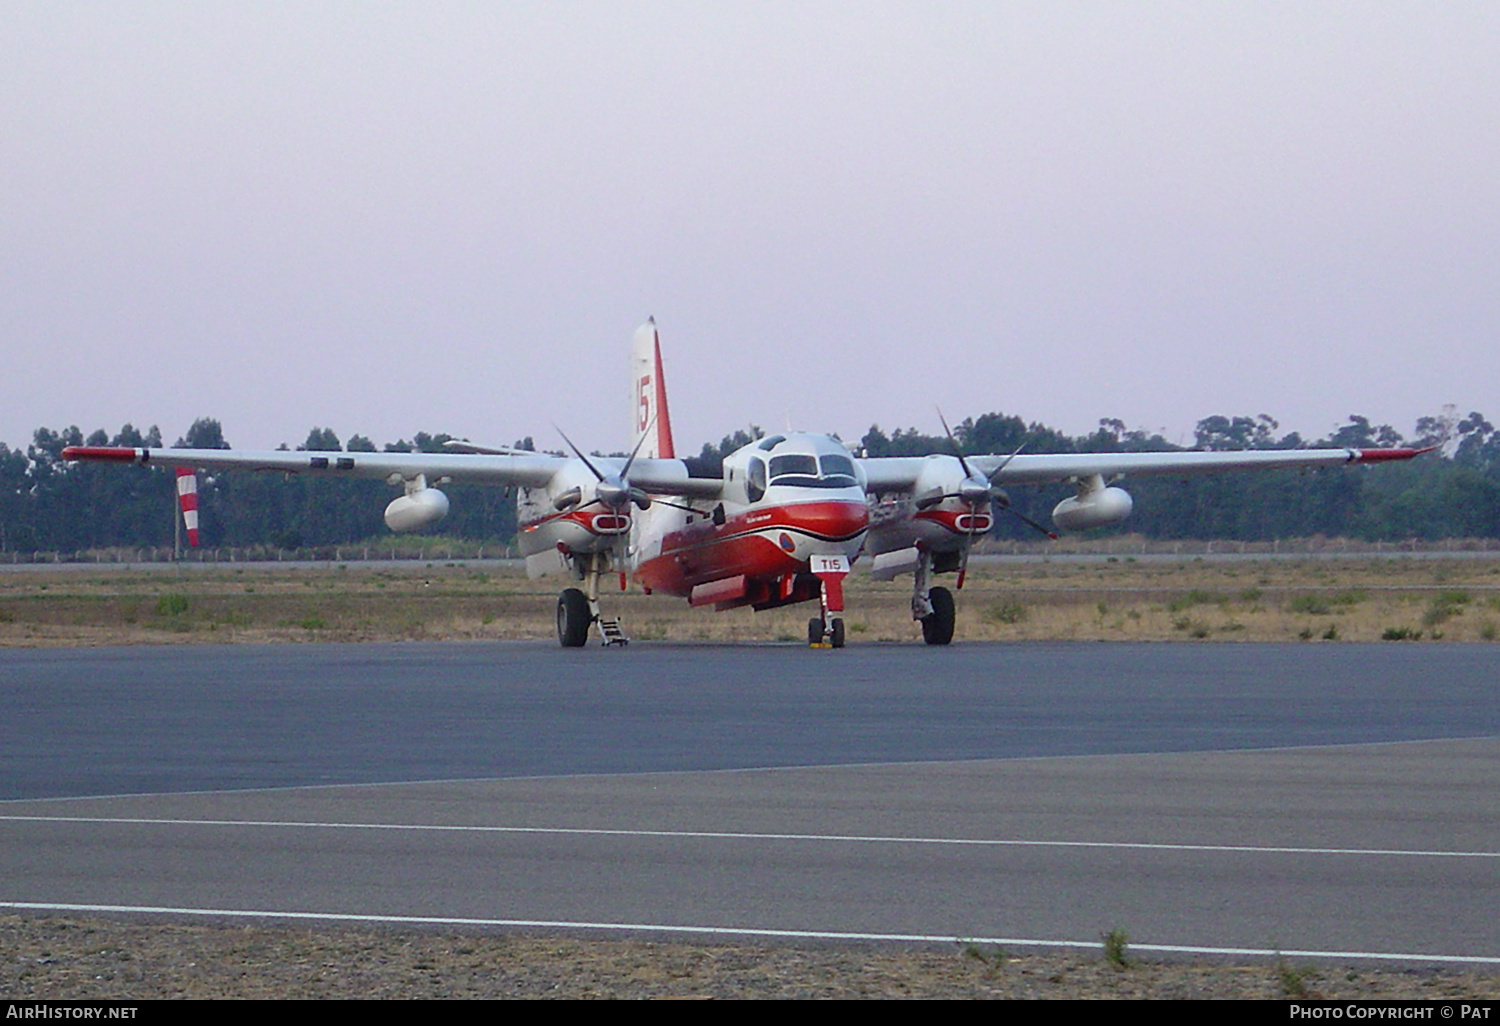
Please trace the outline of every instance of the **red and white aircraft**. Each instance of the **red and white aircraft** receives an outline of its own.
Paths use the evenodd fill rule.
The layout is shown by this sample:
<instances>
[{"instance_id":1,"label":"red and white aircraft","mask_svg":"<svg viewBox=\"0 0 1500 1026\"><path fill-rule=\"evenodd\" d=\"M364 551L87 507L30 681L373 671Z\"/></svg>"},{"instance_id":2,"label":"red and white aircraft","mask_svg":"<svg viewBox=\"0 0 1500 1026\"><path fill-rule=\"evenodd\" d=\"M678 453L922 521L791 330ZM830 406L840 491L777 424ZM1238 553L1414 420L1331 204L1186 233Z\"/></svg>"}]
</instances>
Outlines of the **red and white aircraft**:
<instances>
[{"instance_id":1,"label":"red and white aircraft","mask_svg":"<svg viewBox=\"0 0 1500 1026\"><path fill-rule=\"evenodd\" d=\"M633 448L628 458L587 457L569 442L572 458L461 444L442 454L70 447L65 459L381 478L404 491L385 510L392 531L415 530L443 519L450 502L436 486L451 481L515 486L518 491L518 539L531 577L568 573L584 587L562 590L557 605L557 633L563 647L583 646L595 625L605 645L626 642L618 620L601 615L601 583L607 575L632 576L646 591L685 597L694 606L771 608L803 601L819 601L821 611L809 622L809 643L844 646L843 581L857 557L869 555L875 578L913 574L912 613L929 645L946 645L954 634L954 600L948 588L931 585L932 575L955 572L961 589L969 550L992 527L994 511L1008 505L1001 484L1069 482L1077 489L1051 513L1059 529L1080 530L1116 523L1130 515L1130 494L1108 483L1127 475L1175 475L1233 470L1326 466L1412 458L1420 449L1354 449L1034 455L1030 454L860 458L828 434L793 433L762 438L725 457L721 472L675 455L657 330L653 319L635 333L632 352Z\"/></svg>"}]
</instances>

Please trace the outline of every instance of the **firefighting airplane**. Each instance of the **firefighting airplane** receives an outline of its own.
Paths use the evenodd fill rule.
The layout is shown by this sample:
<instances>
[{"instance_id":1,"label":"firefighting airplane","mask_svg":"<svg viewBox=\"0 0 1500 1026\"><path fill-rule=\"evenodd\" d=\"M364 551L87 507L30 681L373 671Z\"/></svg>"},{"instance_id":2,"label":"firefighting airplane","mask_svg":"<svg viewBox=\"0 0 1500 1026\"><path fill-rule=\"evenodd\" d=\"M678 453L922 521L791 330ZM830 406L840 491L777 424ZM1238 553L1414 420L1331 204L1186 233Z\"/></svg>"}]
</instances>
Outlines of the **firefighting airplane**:
<instances>
[{"instance_id":1,"label":"firefighting airplane","mask_svg":"<svg viewBox=\"0 0 1500 1026\"><path fill-rule=\"evenodd\" d=\"M398 533L428 526L444 518L450 502L437 485L452 481L516 486L520 545L531 578L565 573L584 586L563 589L556 610L558 640L563 647L583 647L595 627L604 645L627 643L619 620L601 612L601 583L608 575L633 576L647 593L659 592L723 610L748 605L759 611L808 600L820 603L809 623L809 644L837 648L845 645L843 582L854 560L867 554L877 580L912 574L911 611L928 645L947 645L955 632L953 593L932 583L933 575L955 573L961 590L969 552L1009 503L1001 484L1067 482L1077 491L1054 507L1051 520L1063 531L1082 530L1122 522L1133 509L1130 494L1110 483L1124 476L1341 465L1408 459L1423 451L1403 448L1005 455L861 458L828 434L791 433L760 438L724 458L721 470L675 455L657 329L653 319L636 331L632 348L633 448L628 457L588 457L568 440L572 458L450 442L455 451L440 454L69 447L63 458L226 470L256 470L383 479L404 491L385 510L386 525ZM197 527L193 473L181 468L178 486L189 528Z\"/></svg>"}]
</instances>

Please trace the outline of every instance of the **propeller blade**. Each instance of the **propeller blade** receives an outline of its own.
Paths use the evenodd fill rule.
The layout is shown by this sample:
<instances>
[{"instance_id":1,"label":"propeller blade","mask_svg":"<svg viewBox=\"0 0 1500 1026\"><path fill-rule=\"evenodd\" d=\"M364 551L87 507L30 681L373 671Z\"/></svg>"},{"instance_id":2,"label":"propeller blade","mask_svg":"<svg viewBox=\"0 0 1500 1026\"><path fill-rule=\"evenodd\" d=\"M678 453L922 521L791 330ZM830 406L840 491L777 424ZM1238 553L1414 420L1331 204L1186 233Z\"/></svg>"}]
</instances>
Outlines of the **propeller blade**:
<instances>
[{"instance_id":1,"label":"propeller blade","mask_svg":"<svg viewBox=\"0 0 1500 1026\"><path fill-rule=\"evenodd\" d=\"M629 455L625 465L620 474L621 481L626 482L631 467L645 441L649 437L656 418L654 412L649 423Z\"/></svg>"},{"instance_id":2,"label":"propeller blade","mask_svg":"<svg viewBox=\"0 0 1500 1026\"><path fill-rule=\"evenodd\" d=\"M946 421L939 407L937 409L938 416L948 438L953 446L966 478L974 476L963 454L959 443Z\"/></svg>"},{"instance_id":3,"label":"propeller blade","mask_svg":"<svg viewBox=\"0 0 1500 1026\"><path fill-rule=\"evenodd\" d=\"M1033 528L1053 540L1057 540L1059 535L1016 510L1007 506L1006 511Z\"/></svg>"},{"instance_id":4,"label":"propeller blade","mask_svg":"<svg viewBox=\"0 0 1500 1026\"><path fill-rule=\"evenodd\" d=\"M956 590L962 590L966 579L967 565L974 542L976 533L974 527L977 515L971 512L969 522L968 537L962 549L959 569L956 584Z\"/></svg>"},{"instance_id":5,"label":"propeller blade","mask_svg":"<svg viewBox=\"0 0 1500 1026\"><path fill-rule=\"evenodd\" d=\"M999 475L1012 460L1024 449L1026 442L1023 440L1021 444L1007 457L987 476L987 480L993 484Z\"/></svg>"},{"instance_id":6,"label":"propeller blade","mask_svg":"<svg viewBox=\"0 0 1500 1026\"><path fill-rule=\"evenodd\" d=\"M574 453L588 468L595 476L598 481L604 481L605 477L584 454L558 426L554 423L554 428L567 444Z\"/></svg>"}]
</instances>

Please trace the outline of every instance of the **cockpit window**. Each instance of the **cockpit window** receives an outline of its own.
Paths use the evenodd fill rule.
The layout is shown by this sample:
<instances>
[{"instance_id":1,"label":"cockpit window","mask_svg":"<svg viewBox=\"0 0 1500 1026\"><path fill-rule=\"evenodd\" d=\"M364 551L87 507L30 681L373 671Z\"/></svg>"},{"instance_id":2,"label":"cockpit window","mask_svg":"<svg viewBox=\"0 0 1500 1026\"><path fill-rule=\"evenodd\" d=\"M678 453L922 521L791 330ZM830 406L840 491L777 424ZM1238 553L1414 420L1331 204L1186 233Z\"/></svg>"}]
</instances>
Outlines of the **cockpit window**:
<instances>
[{"instance_id":1,"label":"cockpit window","mask_svg":"<svg viewBox=\"0 0 1500 1026\"><path fill-rule=\"evenodd\" d=\"M759 456L750 458L748 463L746 485L748 499L752 502L758 502L764 496L767 485L766 468L764 461Z\"/></svg>"},{"instance_id":2,"label":"cockpit window","mask_svg":"<svg viewBox=\"0 0 1500 1026\"><path fill-rule=\"evenodd\" d=\"M809 454L784 454L771 457L769 465L770 484L784 485L819 488L842 488L854 486L857 482L852 462L846 457L834 454L821 456L821 474L819 457Z\"/></svg>"},{"instance_id":3,"label":"cockpit window","mask_svg":"<svg viewBox=\"0 0 1500 1026\"><path fill-rule=\"evenodd\" d=\"M838 487L848 487L857 484L853 463L848 457L836 454L824 454L819 458L823 479Z\"/></svg>"},{"instance_id":4,"label":"cockpit window","mask_svg":"<svg viewBox=\"0 0 1500 1026\"><path fill-rule=\"evenodd\" d=\"M772 457L770 461L770 475L773 483L786 475L803 475L815 477L819 474L816 456L800 454L786 454Z\"/></svg>"},{"instance_id":5,"label":"cockpit window","mask_svg":"<svg viewBox=\"0 0 1500 1026\"><path fill-rule=\"evenodd\" d=\"M773 435L762 439L758 444L759 449L769 452L777 445L786 440L785 436L781 435Z\"/></svg>"}]
</instances>

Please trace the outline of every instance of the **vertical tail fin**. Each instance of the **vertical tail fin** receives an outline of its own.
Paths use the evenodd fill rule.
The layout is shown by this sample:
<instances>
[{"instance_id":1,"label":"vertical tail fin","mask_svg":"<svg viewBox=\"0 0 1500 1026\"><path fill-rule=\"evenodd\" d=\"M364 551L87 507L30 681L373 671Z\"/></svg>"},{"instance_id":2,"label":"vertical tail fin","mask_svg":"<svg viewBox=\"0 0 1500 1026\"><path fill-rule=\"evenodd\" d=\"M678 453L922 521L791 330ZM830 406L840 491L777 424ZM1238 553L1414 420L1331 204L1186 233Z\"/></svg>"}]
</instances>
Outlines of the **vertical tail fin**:
<instances>
[{"instance_id":1,"label":"vertical tail fin","mask_svg":"<svg viewBox=\"0 0 1500 1026\"><path fill-rule=\"evenodd\" d=\"M631 360L632 416L631 442L633 447L647 432L651 434L640 447L640 456L648 458L675 458L657 327L651 317L633 336Z\"/></svg>"},{"instance_id":2,"label":"vertical tail fin","mask_svg":"<svg viewBox=\"0 0 1500 1026\"><path fill-rule=\"evenodd\" d=\"M199 532L196 473L192 467L178 466L176 470L177 490L183 523L191 547L199 547Z\"/></svg>"}]
</instances>

